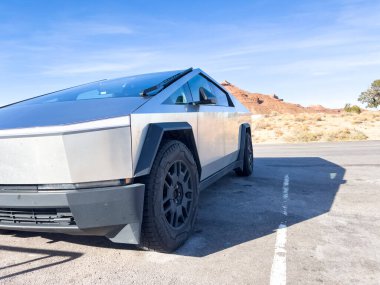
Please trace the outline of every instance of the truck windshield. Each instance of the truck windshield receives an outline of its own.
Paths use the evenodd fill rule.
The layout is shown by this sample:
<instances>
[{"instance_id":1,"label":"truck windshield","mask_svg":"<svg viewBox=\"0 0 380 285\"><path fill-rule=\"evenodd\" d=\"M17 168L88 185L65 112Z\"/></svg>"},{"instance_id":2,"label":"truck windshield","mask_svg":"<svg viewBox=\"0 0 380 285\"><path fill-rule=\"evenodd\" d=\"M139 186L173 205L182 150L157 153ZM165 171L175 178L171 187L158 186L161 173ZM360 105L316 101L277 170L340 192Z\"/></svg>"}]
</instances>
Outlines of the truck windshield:
<instances>
[{"instance_id":1,"label":"truck windshield","mask_svg":"<svg viewBox=\"0 0 380 285\"><path fill-rule=\"evenodd\" d=\"M14 106L45 103L61 102L85 100L89 100L109 98L132 97L138 97L145 89L158 84L167 79L177 74L182 71L170 71L168 72L163 72L139 75L109 80L104 80L75 87L55 92L40 96L17 103L14 104Z\"/></svg>"}]
</instances>

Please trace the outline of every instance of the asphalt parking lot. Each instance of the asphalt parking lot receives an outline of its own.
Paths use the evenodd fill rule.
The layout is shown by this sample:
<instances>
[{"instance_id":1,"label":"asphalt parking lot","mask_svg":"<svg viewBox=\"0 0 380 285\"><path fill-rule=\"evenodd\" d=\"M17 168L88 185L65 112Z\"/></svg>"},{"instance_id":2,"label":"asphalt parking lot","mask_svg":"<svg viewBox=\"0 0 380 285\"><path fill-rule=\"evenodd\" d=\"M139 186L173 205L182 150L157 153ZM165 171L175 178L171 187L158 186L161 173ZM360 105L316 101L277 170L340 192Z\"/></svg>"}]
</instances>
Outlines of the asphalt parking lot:
<instances>
[{"instance_id":1,"label":"asphalt parking lot","mask_svg":"<svg viewBox=\"0 0 380 285\"><path fill-rule=\"evenodd\" d=\"M181 249L172 254L164 254L140 251L134 247L113 244L102 238L14 232L3 232L0 236L0 284L199 284L380 284L380 141L368 142L327 143L288 145L265 145L255 146L255 168L253 177L240 178L231 173L201 194L200 210L195 234Z\"/></svg>"}]
</instances>

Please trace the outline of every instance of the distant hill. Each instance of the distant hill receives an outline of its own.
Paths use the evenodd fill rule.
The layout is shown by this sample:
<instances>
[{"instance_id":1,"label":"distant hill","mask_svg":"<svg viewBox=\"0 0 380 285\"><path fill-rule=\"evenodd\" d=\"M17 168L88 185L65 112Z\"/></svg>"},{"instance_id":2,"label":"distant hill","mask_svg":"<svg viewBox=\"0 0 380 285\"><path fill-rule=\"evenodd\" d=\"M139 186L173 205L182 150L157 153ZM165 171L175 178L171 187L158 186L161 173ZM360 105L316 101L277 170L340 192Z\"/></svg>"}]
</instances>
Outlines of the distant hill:
<instances>
[{"instance_id":1,"label":"distant hill","mask_svg":"<svg viewBox=\"0 0 380 285\"><path fill-rule=\"evenodd\" d=\"M332 109L326 108L321 105L317 105L306 107L296 104L285 102L281 99L274 95L266 95L258 93L251 93L247 91L241 89L227 81L223 81L221 84L230 92L254 114L269 114L273 112L284 113L296 114L301 113L338 113L341 111L338 109Z\"/></svg>"}]
</instances>

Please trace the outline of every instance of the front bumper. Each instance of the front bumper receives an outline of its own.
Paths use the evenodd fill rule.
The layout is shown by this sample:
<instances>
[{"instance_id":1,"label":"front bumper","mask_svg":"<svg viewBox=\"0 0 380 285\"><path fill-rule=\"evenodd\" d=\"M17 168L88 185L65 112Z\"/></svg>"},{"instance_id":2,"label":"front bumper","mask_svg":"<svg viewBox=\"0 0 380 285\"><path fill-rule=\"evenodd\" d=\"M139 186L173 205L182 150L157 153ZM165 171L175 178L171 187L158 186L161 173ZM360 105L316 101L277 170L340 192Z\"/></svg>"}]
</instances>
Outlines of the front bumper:
<instances>
[{"instance_id":1,"label":"front bumper","mask_svg":"<svg viewBox=\"0 0 380 285\"><path fill-rule=\"evenodd\" d=\"M140 242L140 235L143 210L145 185L141 184L130 184L132 185L122 186L75 190L38 191L34 192L10 191L5 192L0 191L0 229L45 232L54 232L72 234L77 234L105 236L115 242L137 244Z\"/></svg>"}]
</instances>

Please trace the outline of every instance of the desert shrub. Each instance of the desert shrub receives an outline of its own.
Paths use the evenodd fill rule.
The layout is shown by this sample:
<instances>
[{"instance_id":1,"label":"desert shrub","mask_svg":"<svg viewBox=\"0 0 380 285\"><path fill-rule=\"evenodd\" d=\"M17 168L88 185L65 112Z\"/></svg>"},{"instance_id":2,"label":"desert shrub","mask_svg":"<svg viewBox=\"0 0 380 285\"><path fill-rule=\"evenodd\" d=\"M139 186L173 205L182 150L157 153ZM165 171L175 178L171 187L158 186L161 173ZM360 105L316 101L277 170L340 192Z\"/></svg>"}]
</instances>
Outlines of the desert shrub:
<instances>
[{"instance_id":1,"label":"desert shrub","mask_svg":"<svg viewBox=\"0 0 380 285\"><path fill-rule=\"evenodd\" d=\"M291 121L289 120L293 121L295 116L292 114L283 114L281 115L284 120L287 121Z\"/></svg>"},{"instance_id":2,"label":"desert shrub","mask_svg":"<svg viewBox=\"0 0 380 285\"><path fill-rule=\"evenodd\" d=\"M361 124L364 122L361 120L354 120L353 119L352 124L357 125L357 124Z\"/></svg>"},{"instance_id":3,"label":"desert shrub","mask_svg":"<svg viewBox=\"0 0 380 285\"><path fill-rule=\"evenodd\" d=\"M270 116L278 116L280 113L276 111L271 111L270 114Z\"/></svg>"},{"instance_id":4,"label":"desert shrub","mask_svg":"<svg viewBox=\"0 0 380 285\"><path fill-rule=\"evenodd\" d=\"M360 113L362 114L352 117L351 119L352 124L361 124L366 122L369 121L368 115L367 117L365 114L366 113Z\"/></svg>"},{"instance_id":5,"label":"desert shrub","mask_svg":"<svg viewBox=\"0 0 380 285\"><path fill-rule=\"evenodd\" d=\"M355 113L360 114L361 112L361 110L359 106L355 105L346 104L344 108L344 111L350 113Z\"/></svg>"},{"instance_id":6,"label":"desert shrub","mask_svg":"<svg viewBox=\"0 0 380 285\"><path fill-rule=\"evenodd\" d=\"M284 132L278 129L274 131L276 132L275 133L276 137L280 137L283 136L284 133L282 133Z\"/></svg>"},{"instance_id":7,"label":"desert shrub","mask_svg":"<svg viewBox=\"0 0 380 285\"><path fill-rule=\"evenodd\" d=\"M318 131L311 131L305 128L300 127L295 129L288 135L284 137L285 141L292 143L301 142L306 142L329 141L347 141L366 140L368 137L363 133L357 130L353 129L344 128L326 132Z\"/></svg>"},{"instance_id":8,"label":"desert shrub","mask_svg":"<svg viewBox=\"0 0 380 285\"><path fill-rule=\"evenodd\" d=\"M365 120L369 120L375 122L380 120L380 112L368 111L364 111L366 112L362 112L361 115L367 119Z\"/></svg>"},{"instance_id":9,"label":"desert shrub","mask_svg":"<svg viewBox=\"0 0 380 285\"><path fill-rule=\"evenodd\" d=\"M305 131L301 131L301 132L294 133L291 135L286 136L285 139L288 142L310 142L319 141L322 136L322 133Z\"/></svg>"},{"instance_id":10,"label":"desert shrub","mask_svg":"<svg viewBox=\"0 0 380 285\"><path fill-rule=\"evenodd\" d=\"M342 141L361 140L366 140L368 137L363 133L357 130L353 129L343 128L345 129L340 129L333 131L327 133L324 138L327 141Z\"/></svg>"},{"instance_id":11,"label":"desert shrub","mask_svg":"<svg viewBox=\"0 0 380 285\"><path fill-rule=\"evenodd\" d=\"M255 129L271 129L271 124L264 120L259 120L261 121L257 121L255 125Z\"/></svg>"},{"instance_id":12,"label":"desert shrub","mask_svg":"<svg viewBox=\"0 0 380 285\"><path fill-rule=\"evenodd\" d=\"M323 134L322 132L316 132L310 131L308 127L306 126L299 126L295 128L294 128L291 133L283 138L288 142L309 142L318 141L322 138Z\"/></svg>"},{"instance_id":13,"label":"desert shrub","mask_svg":"<svg viewBox=\"0 0 380 285\"><path fill-rule=\"evenodd\" d=\"M294 120L297 122L301 122L305 121L306 118L304 114L298 114L300 115L296 115Z\"/></svg>"},{"instance_id":14,"label":"desert shrub","mask_svg":"<svg viewBox=\"0 0 380 285\"><path fill-rule=\"evenodd\" d=\"M304 124L304 125L301 126L301 130L305 132L310 130L310 129L309 125Z\"/></svg>"}]
</instances>

